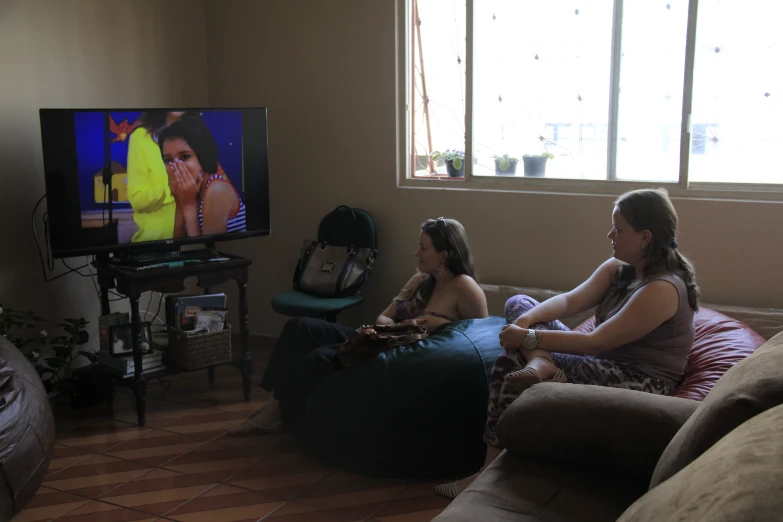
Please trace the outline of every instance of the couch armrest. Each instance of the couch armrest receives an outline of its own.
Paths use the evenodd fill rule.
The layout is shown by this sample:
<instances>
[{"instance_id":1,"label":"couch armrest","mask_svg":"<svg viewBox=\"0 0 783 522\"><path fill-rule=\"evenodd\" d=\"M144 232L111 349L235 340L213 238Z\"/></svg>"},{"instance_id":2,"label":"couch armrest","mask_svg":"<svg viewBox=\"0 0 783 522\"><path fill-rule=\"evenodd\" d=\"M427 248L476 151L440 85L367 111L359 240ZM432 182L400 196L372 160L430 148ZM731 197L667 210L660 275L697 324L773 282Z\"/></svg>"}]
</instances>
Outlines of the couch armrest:
<instances>
[{"instance_id":1,"label":"couch armrest","mask_svg":"<svg viewBox=\"0 0 783 522\"><path fill-rule=\"evenodd\" d=\"M649 480L661 455L675 434L701 403L695 401L624 389L597 386L555 383L540 383L525 391L501 416L498 427L498 435L501 446L516 454L593 467L601 470L628 473L645 480Z\"/></svg>"}]
</instances>

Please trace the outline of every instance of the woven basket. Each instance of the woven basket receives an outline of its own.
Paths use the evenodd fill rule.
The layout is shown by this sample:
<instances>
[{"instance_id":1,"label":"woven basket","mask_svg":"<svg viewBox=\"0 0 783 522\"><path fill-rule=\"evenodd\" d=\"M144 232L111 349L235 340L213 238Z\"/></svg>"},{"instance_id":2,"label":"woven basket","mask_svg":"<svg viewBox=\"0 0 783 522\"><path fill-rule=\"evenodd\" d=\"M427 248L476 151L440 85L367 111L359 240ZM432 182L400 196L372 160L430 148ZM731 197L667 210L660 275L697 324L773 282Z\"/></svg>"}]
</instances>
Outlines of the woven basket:
<instances>
[{"instance_id":1,"label":"woven basket","mask_svg":"<svg viewBox=\"0 0 783 522\"><path fill-rule=\"evenodd\" d=\"M228 363L232 361L231 329L227 328L219 332L188 335L178 329L169 329L169 344L166 357L167 363L181 369L192 370Z\"/></svg>"}]
</instances>

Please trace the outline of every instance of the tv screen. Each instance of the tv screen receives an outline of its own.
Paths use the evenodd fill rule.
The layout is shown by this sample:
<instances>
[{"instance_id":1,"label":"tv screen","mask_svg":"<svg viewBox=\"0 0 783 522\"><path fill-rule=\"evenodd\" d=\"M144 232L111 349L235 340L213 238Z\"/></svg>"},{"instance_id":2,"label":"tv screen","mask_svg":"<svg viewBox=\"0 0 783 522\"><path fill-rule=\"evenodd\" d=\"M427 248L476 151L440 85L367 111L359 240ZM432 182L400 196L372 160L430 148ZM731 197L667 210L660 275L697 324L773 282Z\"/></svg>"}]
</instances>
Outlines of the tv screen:
<instances>
[{"instance_id":1,"label":"tv screen","mask_svg":"<svg viewBox=\"0 0 783 522\"><path fill-rule=\"evenodd\" d=\"M40 114L50 241L53 257L60 257L135 250L174 249L181 244L214 242L270 234L266 108L229 109L41 109Z\"/></svg>"}]
</instances>

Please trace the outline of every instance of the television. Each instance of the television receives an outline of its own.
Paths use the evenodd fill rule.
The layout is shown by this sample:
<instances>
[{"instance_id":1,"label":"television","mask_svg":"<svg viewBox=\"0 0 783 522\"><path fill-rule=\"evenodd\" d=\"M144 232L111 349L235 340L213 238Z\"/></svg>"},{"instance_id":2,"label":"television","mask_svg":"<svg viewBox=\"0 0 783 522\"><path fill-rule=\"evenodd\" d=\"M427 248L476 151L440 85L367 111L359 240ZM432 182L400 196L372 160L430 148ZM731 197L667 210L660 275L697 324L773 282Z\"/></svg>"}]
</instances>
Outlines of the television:
<instances>
[{"instance_id":1,"label":"television","mask_svg":"<svg viewBox=\"0 0 783 522\"><path fill-rule=\"evenodd\" d=\"M267 143L267 109L258 108L158 109L40 109L40 117L48 218L49 240L53 257L60 258L92 254L131 258L137 254L147 256L160 251L178 251L181 245L197 243L208 244L270 234L270 216Z\"/></svg>"}]
</instances>

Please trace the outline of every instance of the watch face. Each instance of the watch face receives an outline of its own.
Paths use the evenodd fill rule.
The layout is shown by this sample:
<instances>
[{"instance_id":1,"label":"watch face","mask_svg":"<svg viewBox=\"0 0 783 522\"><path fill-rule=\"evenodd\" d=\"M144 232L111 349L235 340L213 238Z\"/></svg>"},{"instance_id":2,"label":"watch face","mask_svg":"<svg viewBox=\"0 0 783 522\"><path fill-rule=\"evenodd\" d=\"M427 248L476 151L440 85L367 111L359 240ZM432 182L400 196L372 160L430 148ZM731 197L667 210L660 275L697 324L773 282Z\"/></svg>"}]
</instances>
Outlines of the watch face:
<instances>
[{"instance_id":1,"label":"watch face","mask_svg":"<svg viewBox=\"0 0 783 522\"><path fill-rule=\"evenodd\" d=\"M531 329L528 334L523 341L523 347L526 349L531 351L535 349L537 345L537 340L535 334Z\"/></svg>"}]
</instances>

